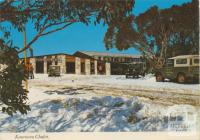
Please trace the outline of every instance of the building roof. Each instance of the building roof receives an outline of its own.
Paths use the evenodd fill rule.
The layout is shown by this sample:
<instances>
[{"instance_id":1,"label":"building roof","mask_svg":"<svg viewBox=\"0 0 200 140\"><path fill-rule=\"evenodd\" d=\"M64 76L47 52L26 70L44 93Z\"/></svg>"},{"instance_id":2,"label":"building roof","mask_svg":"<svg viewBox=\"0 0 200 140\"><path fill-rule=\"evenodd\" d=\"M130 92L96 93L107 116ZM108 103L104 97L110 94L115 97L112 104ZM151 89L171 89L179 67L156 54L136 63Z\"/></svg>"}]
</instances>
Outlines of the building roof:
<instances>
[{"instance_id":1,"label":"building roof","mask_svg":"<svg viewBox=\"0 0 200 140\"><path fill-rule=\"evenodd\" d=\"M184 58L188 58L199 57L199 55L181 55L174 57L168 59L173 59Z\"/></svg>"},{"instance_id":2,"label":"building roof","mask_svg":"<svg viewBox=\"0 0 200 140\"><path fill-rule=\"evenodd\" d=\"M123 54L112 53L106 52L100 52L84 51L78 51L73 54L74 55L64 53L48 54L43 55L39 55L31 57L27 57L27 58L40 57L48 56L57 55L63 55L75 57L77 56L80 57L89 58L93 58L95 56L99 57L100 56L116 57L122 57L135 58L139 58L143 55L139 55ZM21 59L23 59L22 57Z\"/></svg>"},{"instance_id":3,"label":"building roof","mask_svg":"<svg viewBox=\"0 0 200 140\"><path fill-rule=\"evenodd\" d=\"M138 55L124 54L111 53L107 52L99 52L85 51L76 51L78 52L74 53L74 55L78 53L86 54L87 55L91 57L96 56L102 56L117 57L124 57L135 58L139 58L143 55Z\"/></svg>"},{"instance_id":4,"label":"building roof","mask_svg":"<svg viewBox=\"0 0 200 140\"><path fill-rule=\"evenodd\" d=\"M55 54L51 54L39 55L31 57L26 57L28 58L41 57L47 56L58 55L63 55L70 56L74 57L74 56L69 54L63 53L57 53ZM22 57L21 59L23 59Z\"/></svg>"}]
</instances>

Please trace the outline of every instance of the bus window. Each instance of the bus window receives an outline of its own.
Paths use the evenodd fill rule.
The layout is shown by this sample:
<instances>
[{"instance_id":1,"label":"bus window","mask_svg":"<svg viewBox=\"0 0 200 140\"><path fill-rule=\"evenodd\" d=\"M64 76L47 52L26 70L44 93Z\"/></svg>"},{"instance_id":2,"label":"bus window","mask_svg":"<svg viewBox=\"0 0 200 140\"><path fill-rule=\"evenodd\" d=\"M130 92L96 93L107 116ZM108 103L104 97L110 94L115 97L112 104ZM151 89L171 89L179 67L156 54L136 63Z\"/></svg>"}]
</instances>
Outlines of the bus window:
<instances>
[{"instance_id":1,"label":"bus window","mask_svg":"<svg viewBox=\"0 0 200 140\"><path fill-rule=\"evenodd\" d=\"M192 65L192 59L190 59L190 65Z\"/></svg>"},{"instance_id":2,"label":"bus window","mask_svg":"<svg viewBox=\"0 0 200 140\"><path fill-rule=\"evenodd\" d=\"M195 58L194 60L194 64L199 64L199 58Z\"/></svg>"},{"instance_id":3,"label":"bus window","mask_svg":"<svg viewBox=\"0 0 200 140\"><path fill-rule=\"evenodd\" d=\"M174 64L174 60L168 59L167 58L166 65L167 66L173 66Z\"/></svg>"},{"instance_id":4,"label":"bus window","mask_svg":"<svg viewBox=\"0 0 200 140\"><path fill-rule=\"evenodd\" d=\"M176 64L187 64L187 59L177 59L176 62Z\"/></svg>"}]
</instances>

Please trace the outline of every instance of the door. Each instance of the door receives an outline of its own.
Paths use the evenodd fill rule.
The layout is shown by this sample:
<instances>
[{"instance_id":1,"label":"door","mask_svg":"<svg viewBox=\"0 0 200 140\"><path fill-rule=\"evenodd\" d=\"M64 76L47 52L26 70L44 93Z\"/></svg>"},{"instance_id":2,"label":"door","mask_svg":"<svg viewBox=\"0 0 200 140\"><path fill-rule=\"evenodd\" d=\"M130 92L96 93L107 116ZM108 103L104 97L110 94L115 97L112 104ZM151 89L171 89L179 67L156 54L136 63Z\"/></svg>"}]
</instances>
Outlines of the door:
<instances>
[{"instance_id":1,"label":"door","mask_svg":"<svg viewBox=\"0 0 200 140\"><path fill-rule=\"evenodd\" d=\"M67 62L66 65L66 73L71 74L75 74L75 62Z\"/></svg>"},{"instance_id":2,"label":"door","mask_svg":"<svg viewBox=\"0 0 200 140\"><path fill-rule=\"evenodd\" d=\"M164 77L171 79L175 78L174 77L174 59L168 59L165 65L164 66Z\"/></svg>"},{"instance_id":3,"label":"door","mask_svg":"<svg viewBox=\"0 0 200 140\"><path fill-rule=\"evenodd\" d=\"M36 73L44 73L44 61L36 61Z\"/></svg>"}]
</instances>

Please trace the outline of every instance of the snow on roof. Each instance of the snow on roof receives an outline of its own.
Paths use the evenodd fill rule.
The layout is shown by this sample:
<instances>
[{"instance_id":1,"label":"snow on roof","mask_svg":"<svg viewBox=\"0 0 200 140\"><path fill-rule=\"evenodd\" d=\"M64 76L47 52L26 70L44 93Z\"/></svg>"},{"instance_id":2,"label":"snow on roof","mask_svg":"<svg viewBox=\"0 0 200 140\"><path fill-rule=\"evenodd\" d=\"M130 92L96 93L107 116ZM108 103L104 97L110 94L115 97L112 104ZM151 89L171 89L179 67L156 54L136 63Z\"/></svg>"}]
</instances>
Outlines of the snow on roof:
<instances>
[{"instance_id":1,"label":"snow on roof","mask_svg":"<svg viewBox=\"0 0 200 140\"><path fill-rule=\"evenodd\" d=\"M85 51L77 51L84 54L85 54L89 56L103 56L118 57L128 57L135 58L139 58L143 55L138 55L124 54L120 54L105 52L99 52Z\"/></svg>"},{"instance_id":2,"label":"snow on roof","mask_svg":"<svg viewBox=\"0 0 200 140\"><path fill-rule=\"evenodd\" d=\"M184 58L188 58L199 57L199 55L181 55L174 57L168 59L173 59Z\"/></svg>"}]
</instances>

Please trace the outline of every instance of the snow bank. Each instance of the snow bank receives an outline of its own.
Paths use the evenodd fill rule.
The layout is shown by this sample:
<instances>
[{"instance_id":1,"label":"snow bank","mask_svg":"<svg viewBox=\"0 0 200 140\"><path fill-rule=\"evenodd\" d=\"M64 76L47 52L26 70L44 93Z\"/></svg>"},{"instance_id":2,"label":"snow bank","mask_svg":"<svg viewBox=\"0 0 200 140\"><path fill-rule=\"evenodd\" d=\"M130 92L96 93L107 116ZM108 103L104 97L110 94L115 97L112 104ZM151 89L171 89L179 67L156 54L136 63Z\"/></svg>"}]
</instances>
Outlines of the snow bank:
<instances>
[{"instance_id":1,"label":"snow bank","mask_svg":"<svg viewBox=\"0 0 200 140\"><path fill-rule=\"evenodd\" d=\"M0 116L0 132L68 132L72 131L75 132L108 131L159 131L163 131L167 130L168 126L168 119L166 115L165 108L157 107L143 102L137 97L130 99L121 98L117 97L105 96L107 97L94 97L90 99L76 98L69 98L64 100L58 99L41 101L37 103L32 104L31 107L32 110L26 115L15 114L13 117L2 114Z\"/></svg>"}]
</instances>

